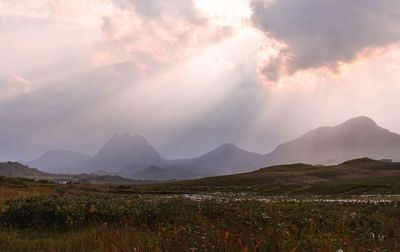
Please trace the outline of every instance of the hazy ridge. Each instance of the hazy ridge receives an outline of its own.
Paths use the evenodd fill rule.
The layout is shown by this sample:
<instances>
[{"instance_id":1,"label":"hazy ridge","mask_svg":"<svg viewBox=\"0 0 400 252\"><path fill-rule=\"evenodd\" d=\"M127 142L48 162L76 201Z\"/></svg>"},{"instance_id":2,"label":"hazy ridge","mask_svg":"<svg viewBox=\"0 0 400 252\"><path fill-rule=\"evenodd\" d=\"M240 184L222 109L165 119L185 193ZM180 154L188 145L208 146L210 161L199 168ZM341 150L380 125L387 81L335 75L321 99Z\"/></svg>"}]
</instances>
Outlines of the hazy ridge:
<instances>
[{"instance_id":1,"label":"hazy ridge","mask_svg":"<svg viewBox=\"0 0 400 252\"><path fill-rule=\"evenodd\" d=\"M163 158L151 144L142 136L132 136L128 134L116 135L103 146L95 156L91 157L78 153L58 150L48 152L35 160L24 163L40 170L61 173L80 173L84 172L111 175L118 175L131 178L150 179L186 179L228 174L246 172L272 165L296 163L323 164L336 164L348 160L363 157L367 157L375 159L383 159L388 158L400 162L400 135L378 126L373 120L367 117L357 117L332 127L321 127L310 131L296 139L279 145L274 151L265 155L246 151L233 144L224 144L200 157L190 159L170 160Z\"/></svg>"}]
</instances>

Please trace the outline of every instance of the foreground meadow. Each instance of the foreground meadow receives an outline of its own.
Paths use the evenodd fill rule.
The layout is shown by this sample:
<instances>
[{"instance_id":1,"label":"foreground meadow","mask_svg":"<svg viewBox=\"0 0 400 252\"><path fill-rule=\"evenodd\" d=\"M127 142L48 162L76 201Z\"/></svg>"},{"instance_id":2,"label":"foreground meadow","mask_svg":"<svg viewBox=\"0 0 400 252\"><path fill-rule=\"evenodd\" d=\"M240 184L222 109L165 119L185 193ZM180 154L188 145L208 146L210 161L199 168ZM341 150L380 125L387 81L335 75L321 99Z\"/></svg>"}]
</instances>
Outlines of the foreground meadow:
<instances>
[{"instance_id":1,"label":"foreground meadow","mask_svg":"<svg viewBox=\"0 0 400 252\"><path fill-rule=\"evenodd\" d=\"M376 196L341 199L328 197L319 198L311 197L248 197L244 194L228 194L216 197L208 195L161 195L117 193L106 186L90 186L78 185L64 186L17 181L1 185L1 204L0 251L339 251L400 251L400 207L397 197L384 197Z\"/></svg>"}]
</instances>

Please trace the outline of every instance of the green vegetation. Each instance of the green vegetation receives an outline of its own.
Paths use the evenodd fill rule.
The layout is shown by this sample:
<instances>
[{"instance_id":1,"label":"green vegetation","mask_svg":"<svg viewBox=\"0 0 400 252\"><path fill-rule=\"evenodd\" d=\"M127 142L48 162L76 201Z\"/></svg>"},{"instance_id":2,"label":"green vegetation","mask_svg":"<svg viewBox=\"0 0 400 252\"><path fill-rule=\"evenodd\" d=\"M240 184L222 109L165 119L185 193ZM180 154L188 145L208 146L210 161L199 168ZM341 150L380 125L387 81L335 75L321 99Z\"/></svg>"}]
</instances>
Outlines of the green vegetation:
<instances>
[{"instance_id":1,"label":"green vegetation","mask_svg":"<svg viewBox=\"0 0 400 252\"><path fill-rule=\"evenodd\" d=\"M125 193L194 193L230 192L235 193L243 192L260 195L342 195L375 194L400 194L400 163L392 163L367 159L363 159L351 160L339 165L329 166L298 164L275 166L261 169L257 171L247 173L207 178L188 181L183 181L172 183L165 183L141 185L132 185L129 190L125 190Z\"/></svg>"},{"instance_id":2,"label":"green vegetation","mask_svg":"<svg viewBox=\"0 0 400 252\"><path fill-rule=\"evenodd\" d=\"M347 251L363 251L378 250L395 251L400 249L400 227L398 221L400 214L400 208L397 203L356 204L339 202L326 203L316 202L296 202L278 201L269 203L257 200L236 201L232 199L224 200L207 200L197 201L181 198L170 199L159 197L144 198L136 196L119 195L115 196L94 194L42 197L31 197L8 201L1 217L3 226L0 230L0 251L10 250L63 251L135 251L209 251L336 251L341 248Z\"/></svg>"},{"instance_id":3,"label":"green vegetation","mask_svg":"<svg viewBox=\"0 0 400 252\"><path fill-rule=\"evenodd\" d=\"M350 161L336 166L315 166L300 164L273 167L250 173L208 178L196 180L153 184L127 184L123 185L105 184L75 184L61 185L44 181L0 177L0 251L284 251L400 251L400 175L396 175L399 165L364 159Z\"/></svg>"}]
</instances>

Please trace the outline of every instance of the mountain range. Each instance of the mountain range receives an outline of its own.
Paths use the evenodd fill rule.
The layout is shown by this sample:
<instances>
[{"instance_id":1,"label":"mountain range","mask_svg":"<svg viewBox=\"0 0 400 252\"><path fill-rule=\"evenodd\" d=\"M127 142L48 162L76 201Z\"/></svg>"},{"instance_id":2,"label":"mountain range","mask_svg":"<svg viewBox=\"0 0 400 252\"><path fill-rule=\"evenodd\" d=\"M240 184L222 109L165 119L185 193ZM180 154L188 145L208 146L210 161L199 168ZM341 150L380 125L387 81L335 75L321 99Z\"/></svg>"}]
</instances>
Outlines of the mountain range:
<instances>
[{"instance_id":1,"label":"mountain range","mask_svg":"<svg viewBox=\"0 0 400 252\"><path fill-rule=\"evenodd\" d=\"M259 168L274 165L296 163L321 164L330 165L361 157L367 157L375 159L392 159L400 162L400 135L378 126L372 119L363 116L354 118L333 127L321 127L310 131L296 139L279 145L274 151L265 155L246 151L233 144L225 144L197 158L176 160L168 160L164 158L150 145L146 139L140 136L130 136L129 134L115 135L102 147L96 155L92 157L74 152L58 150L48 152L37 159L24 163L29 166L45 171L63 173L79 173L84 172L123 176L128 178L161 180L168 179L186 179L245 172L253 171Z\"/></svg>"}]
</instances>

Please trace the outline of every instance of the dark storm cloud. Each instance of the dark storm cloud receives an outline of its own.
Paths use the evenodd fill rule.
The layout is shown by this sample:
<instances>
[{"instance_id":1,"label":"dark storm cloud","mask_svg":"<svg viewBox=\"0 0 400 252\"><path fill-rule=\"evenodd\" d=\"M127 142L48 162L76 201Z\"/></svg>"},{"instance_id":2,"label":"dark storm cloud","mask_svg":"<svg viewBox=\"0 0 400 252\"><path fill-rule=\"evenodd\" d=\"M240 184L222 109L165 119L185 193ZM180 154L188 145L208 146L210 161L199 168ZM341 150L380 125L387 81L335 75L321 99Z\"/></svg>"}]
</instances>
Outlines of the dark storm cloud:
<instances>
[{"instance_id":1,"label":"dark storm cloud","mask_svg":"<svg viewBox=\"0 0 400 252\"><path fill-rule=\"evenodd\" d=\"M301 70L325 67L335 70L339 62L349 62L355 59L358 54L370 49L381 48L400 41L400 1L394 0L322 0L276 0L272 1L256 0L252 2L252 23L269 37L287 46L285 52L279 54L277 58L265 63L261 70L270 80L279 79L279 74L284 71L289 75Z\"/></svg>"}]
</instances>

